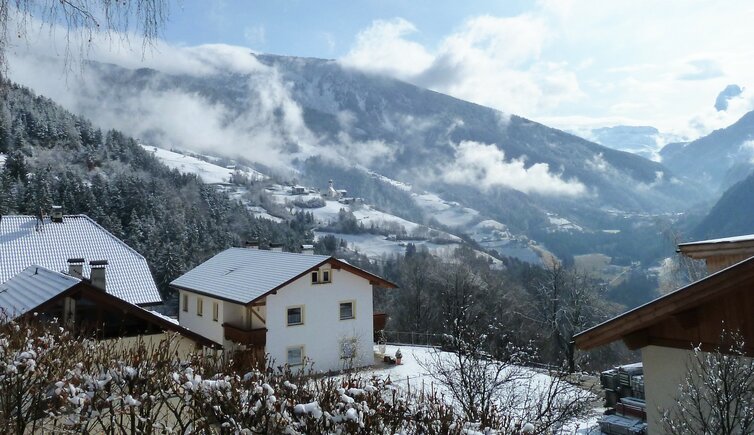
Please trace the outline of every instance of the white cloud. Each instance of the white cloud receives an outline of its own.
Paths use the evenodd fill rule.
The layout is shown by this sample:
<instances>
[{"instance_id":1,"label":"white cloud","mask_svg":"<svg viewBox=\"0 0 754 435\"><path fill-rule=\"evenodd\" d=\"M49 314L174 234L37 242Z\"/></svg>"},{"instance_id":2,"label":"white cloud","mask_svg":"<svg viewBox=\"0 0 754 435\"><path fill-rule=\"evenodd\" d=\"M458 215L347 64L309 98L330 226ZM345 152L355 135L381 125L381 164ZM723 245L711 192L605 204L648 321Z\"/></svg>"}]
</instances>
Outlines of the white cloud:
<instances>
[{"instance_id":1,"label":"white cloud","mask_svg":"<svg viewBox=\"0 0 754 435\"><path fill-rule=\"evenodd\" d=\"M559 175L551 173L548 163L536 163L527 167L524 158L506 160L504 151L493 145L470 141L464 141L456 146L455 162L447 165L439 176L446 182L461 184L475 185L484 190L496 187L502 187L514 189L529 194L572 196L580 196L587 193L586 187L576 179L565 180Z\"/></svg>"},{"instance_id":2,"label":"white cloud","mask_svg":"<svg viewBox=\"0 0 754 435\"><path fill-rule=\"evenodd\" d=\"M369 27L358 34L353 49L340 61L347 66L365 68L376 72L389 74L403 78L409 78L424 71L432 62L433 57L421 44L405 39L405 37L418 31L413 24L402 18L396 18L391 20L375 20Z\"/></svg>"},{"instance_id":3,"label":"white cloud","mask_svg":"<svg viewBox=\"0 0 754 435\"><path fill-rule=\"evenodd\" d=\"M294 158L306 157L317 152L318 139L304 124L302 108L293 100L288 86L275 68L260 63L248 48L221 44L180 47L156 40L154 50L145 53L126 44L113 43L102 37L93 39L88 58L129 68L152 68L166 73L201 77L231 73L246 75L246 81L242 81L244 101L234 101L233 107L225 105L208 95L203 95L191 90L161 85L161 77L141 76L148 83L136 87L134 92L112 93L118 91L84 64L65 75L62 65L63 59L48 56L57 51L59 42L45 32L30 35L28 46L14 47L11 56L10 78L55 100L71 111L82 114L102 128L115 128L163 147L176 147L231 156L240 156L286 171Z\"/></svg>"},{"instance_id":4,"label":"white cloud","mask_svg":"<svg viewBox=\"0 0 754 435\"><path fill-rule=\"evenodd\" d=\"M413 24L400 17L389 21L378 20L358 35L354 47L340 62L346 65L372 71L386 73L422 86L504 111L528 115L540 108L557 106L561 101L581 98L582 94L575 74L569 70L566 62L541 62L539 58L543 47L549 36L547 23L535 15L523 15L512 17L496 17L485 15L467 19L459 29L444 38L437 49L431 50L408 38L418 31Z\"/></svg>"},{"instance_id":5,"label":"white cloud","mask_svg":"<svg viewBox=\"0 0 754 435\"><path fill-rule=\"evenodd\" d=\"M541 0L519 15L498 17L485 15L468 18L439 40L424 42L420 28L402 19L375 23L360 33L355 44L342 61L362 69L390 73L409 82L504 111L574 129L567 121L578 118L595 120L584 124L604 125L606 119L631 119L630 125L651 125L672 136L690 140L723 126L718 123L719 116L708 111L718 92L731 82L747 87L754 75L754 50L742 42L754 39L754 29L749 24L754 18L754 7L742 0L722 8L714 1L696 0L690 4L683 0L670 0L659 3L649 0L616 0L608 2L585 0Z\"/></svg>"}]
</instances>

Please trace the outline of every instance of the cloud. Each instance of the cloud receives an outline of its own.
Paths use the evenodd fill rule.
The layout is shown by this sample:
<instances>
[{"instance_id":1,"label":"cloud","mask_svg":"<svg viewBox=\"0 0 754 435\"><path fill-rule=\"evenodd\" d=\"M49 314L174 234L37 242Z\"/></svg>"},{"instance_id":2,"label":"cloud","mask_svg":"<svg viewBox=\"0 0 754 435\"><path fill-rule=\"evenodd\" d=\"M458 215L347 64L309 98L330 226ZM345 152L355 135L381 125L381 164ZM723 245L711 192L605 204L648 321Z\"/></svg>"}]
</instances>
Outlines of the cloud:
<instances>
[{"instance_id":1,"label":"cloud","mask_svg":"<svg viewBox=\"0 0 754 435\"><path fill-rule=\"evenodd\" d=\"M445 166L440 176L445 182L468 185L475 185L484 190L499 187L511 188L529 194L551 195L575 197L588 193L586 187L576 179L565 180L559 175L551 173L548 163L536 163L527 167L525 158L506 160L504 151L493 145L470 141L464 141L456 146L455 161Z\"/></svg>"},{"instance_id":2,"label":"cloud","mask_svg":"<svg viewBox=\"0 0 754 435\"><path fill-rule=\"evenodd\" d=\"M340 60L344 65L390 75L443 93L508 112L530 114L538 109L557 106L560 102L579 98L583 96L576 76L565 62L543 62L539 60L542 49L550 34L547 23L539 17L525 14L513 17L478 16L465 20L460 28L445 37L436 49L432 50L410 39L419 30L406 19L378 20L357 35L354 47Z\"/></svg>"},{"instance_id":3,"label":"cloud","mask_svg":"<svg viewBox=\"0 0 754 435\"><path fill-rule=\"evenodd\" d=\"M421 44L406 39L407 36L417 32L417 28L410 22L402 18L396 18L389 20L375 20L371 25L356 36L356 41L353 47L341 61L343 65L365 69L379 73L383 73L406 79L422 72L431 64L433 57Z\"/></svg>"},{"instance_id":4,"label":"cloud","mask_svg":"<svg viewBox=\"0 0 754 435\"><path fill-rule=\"evenodd\" d=\"M687 62L688 71L681 73L678 77L682 80L706 80L723 76L723 73L721 67L718 62L713 59L700 59Z\"/></svg>"},{"instance_id":5,"label":"cloud","mask_svg":"<svg viewBox=\"0 0 754 435\"><path fill-rule=\"evenodd\" d=\"M11 59L10 78L51 98L73 112L86 116L103 129L115 128L155 145L167 148L175 147L236 157L243 157L287 172L295 159L309 156L318 152L319 140L305 125L302 108L294 101L288 85L275 68L260 63L248 48L218 44L184 47L170 45L160 40L156 41L154 50L144 53L127 45L109 43L107 39L96 37L90 48L89 59L130 68L151 68L173 75L196 77L245 77L236 81L245 89L231 89L242 97L224 105L225 99L195 91L182 80L166 86L163 80L170 76L141 74L139 86L112 86L113 76L105 77L97 71L103 66L93 66L85 63L68 74L63 73L62 58L48 56L59 48L56 39L42 32L30 36L29 45L14 48Z\"/></svg>"}]
</instances>

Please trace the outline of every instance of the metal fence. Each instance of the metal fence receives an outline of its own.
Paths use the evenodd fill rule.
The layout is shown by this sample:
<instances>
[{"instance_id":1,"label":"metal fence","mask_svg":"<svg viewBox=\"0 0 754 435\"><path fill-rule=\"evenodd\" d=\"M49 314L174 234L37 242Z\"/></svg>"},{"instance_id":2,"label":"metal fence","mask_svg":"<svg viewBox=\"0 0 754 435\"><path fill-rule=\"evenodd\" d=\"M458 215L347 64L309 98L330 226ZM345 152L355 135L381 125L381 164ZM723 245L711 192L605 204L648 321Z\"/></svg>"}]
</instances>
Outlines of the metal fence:
<instances>
[{"instance_id":1,"label":"metal fence","mask_svg":"<svg viewBox=\"0 0 754 435\"><path fill-rule=\"evenodd\" d=\"M387 344L398 344L418 346L443 346L443 334L438 334L425 332L403 331L396 331L384 330L383 332L385 340Z\"/></svg>"}]
</instances>

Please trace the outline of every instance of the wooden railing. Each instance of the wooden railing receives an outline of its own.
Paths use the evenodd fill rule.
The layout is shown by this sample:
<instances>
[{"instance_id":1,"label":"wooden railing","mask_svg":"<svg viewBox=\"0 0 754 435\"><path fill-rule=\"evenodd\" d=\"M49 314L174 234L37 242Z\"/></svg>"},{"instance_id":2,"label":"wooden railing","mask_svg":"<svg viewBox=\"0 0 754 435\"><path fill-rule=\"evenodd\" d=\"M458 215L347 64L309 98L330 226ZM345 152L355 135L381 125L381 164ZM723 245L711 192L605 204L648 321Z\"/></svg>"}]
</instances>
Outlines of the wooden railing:
<instances>
[{"instance_id":1,"label":"wooden railing","mask_svg":"<svg viewBox=\"0 0 754 435\"><path fill-rule=\"evenodd\" d=\"M267 328L248 329L226 323L223 324L225 339L244 345L256 347L265 347Z\"/></svg>"}]
</instances>

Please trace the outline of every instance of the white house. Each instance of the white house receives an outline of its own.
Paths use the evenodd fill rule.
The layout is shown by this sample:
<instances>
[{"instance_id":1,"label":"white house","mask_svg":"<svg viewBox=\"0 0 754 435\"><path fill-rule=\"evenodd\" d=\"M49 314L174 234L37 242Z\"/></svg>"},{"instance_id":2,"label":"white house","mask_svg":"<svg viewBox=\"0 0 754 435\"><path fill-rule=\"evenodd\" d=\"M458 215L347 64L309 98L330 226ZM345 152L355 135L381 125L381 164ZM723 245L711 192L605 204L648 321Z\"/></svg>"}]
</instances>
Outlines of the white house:
<instances>
[{"instance_id":1,"label":"white house","mask_svg":"<svg viewBox=\"0 0 754 435\"><path fill-rule=\"evenodd\" d=\"M660 418L662 410L669 410L676 406L679 386L683 381L688 365L694 363L692 348L698 345L704 353L716 349L722 329L740 332L747 346L745 352L747 357L754 357L754 258L754 235L687 243L679 245L679 252L693 259L705 260L710 275L706 277L580 333L574 337L576 347L583 350L589 350L621 339L632 350L641 350L644 374L648 434L664 433Z\"/></svg>"},{"instance_id":2,"label":"white house","mask_svg":"<svg viewBox=\"0 0 754 435\"><path fill-rule=\"evenodd\" d=\"M223 346L226 351L248 350L259 358L266 354L278 365L300 366L306 361L314 361L314 370L327 371L372 364L373 358L374 316L372 298L373 286L393 289L395 285L377 276L330 256L262 250L251 248L231 248L218 254L172 282L171 286L178 290L180 303L179 324Z\"/></svg>"}]
</instances>

